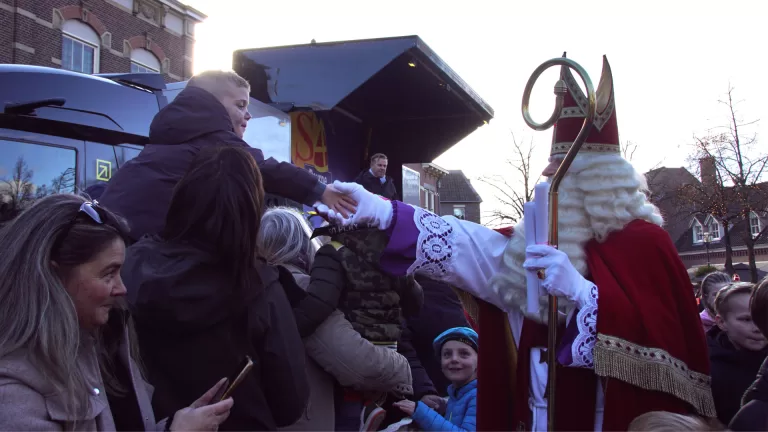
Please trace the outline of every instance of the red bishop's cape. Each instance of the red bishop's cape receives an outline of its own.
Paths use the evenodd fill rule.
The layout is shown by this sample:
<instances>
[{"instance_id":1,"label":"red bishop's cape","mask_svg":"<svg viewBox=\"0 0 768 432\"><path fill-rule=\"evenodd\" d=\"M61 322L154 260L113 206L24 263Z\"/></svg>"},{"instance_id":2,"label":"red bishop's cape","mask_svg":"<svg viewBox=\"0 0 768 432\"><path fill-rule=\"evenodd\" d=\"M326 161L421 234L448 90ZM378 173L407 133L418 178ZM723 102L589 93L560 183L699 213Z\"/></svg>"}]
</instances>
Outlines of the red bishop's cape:
<instances>
[{"instance_id":1,"label":"red bishop's cape","mask_svg":"<svg viewBox=\"0 0 768 432\"><path fill-rule=\"evenodd\" d=\"M692 413L714 418L715 410L710 388L708 352L688 274L667 233L659 226L637 219L620 231L610 234L605 242L591 241L586 248L589 277L598 287L597 341L594 350L594 370L558 367L556 430L593 430L597 379L601 382L606 397L602 430L626 430L633 419L646 412L659 410L677 413ZM546 327L531 321L525 320L518 350L511 341L507 315L489 303L476 299L479 332L478 399L477 429L481 431L530 430L531 413L528 408L529 358L530 347L546 346Z\"/></svg>"}]
</instances>

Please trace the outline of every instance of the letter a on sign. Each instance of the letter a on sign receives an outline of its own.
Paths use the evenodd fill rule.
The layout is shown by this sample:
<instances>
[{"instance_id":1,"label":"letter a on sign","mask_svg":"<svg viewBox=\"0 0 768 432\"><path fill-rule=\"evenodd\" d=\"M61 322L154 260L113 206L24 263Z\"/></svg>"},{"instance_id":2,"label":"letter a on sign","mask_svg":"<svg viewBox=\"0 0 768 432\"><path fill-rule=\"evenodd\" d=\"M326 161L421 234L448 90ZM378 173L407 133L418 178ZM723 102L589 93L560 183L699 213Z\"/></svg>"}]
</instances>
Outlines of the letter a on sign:
<instances>
[{"instance_id":1,"label":"letter a on sign","mask_svg":"<svg viewBox=\"0 0 768 432\"><path fill-rule=\"evenodd\" d=\"M111 177L112 173L112 162L103 160L96 159L96 176L97 180L102 181L109 181Z\"/></svg>"}]
</instances>

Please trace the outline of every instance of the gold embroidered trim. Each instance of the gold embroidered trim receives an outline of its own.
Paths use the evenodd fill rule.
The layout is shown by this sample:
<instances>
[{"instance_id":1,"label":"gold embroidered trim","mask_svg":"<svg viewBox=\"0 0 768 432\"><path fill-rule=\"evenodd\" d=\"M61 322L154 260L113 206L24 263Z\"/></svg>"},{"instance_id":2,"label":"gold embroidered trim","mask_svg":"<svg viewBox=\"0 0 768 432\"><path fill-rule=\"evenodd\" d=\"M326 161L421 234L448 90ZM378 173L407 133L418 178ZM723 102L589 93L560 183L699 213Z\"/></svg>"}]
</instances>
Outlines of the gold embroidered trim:
<instances>
[{"instance_id":1,"label":"gold embroidered trim","mask_svg":"<svg viewBox=\"0 0 768 432\"><path fill-rule=\"evenodd\" d=\"M644 389L664 392L674 396L692 405L700 415L708 417L715 417L716 413L710 385L710 377L692 370L682 361L672 356L666 351L661 349L643 347L623 339L598 333L594 349L594 372L599 376L615 378Z\"/></svg>"},{"instance_id":2,"label":"gold embroidered trim","mask_svg":"<svg viewBox=\"0 0 768 432\"><path fill-rule=\"evenodd\" d=\"M620 153L620 146L616 144L603 144L586 142L579 150L579 153ZM551 155L567 153L573 143L571 142L558 142L551 145Z\"/></svg>"}]
</instances>

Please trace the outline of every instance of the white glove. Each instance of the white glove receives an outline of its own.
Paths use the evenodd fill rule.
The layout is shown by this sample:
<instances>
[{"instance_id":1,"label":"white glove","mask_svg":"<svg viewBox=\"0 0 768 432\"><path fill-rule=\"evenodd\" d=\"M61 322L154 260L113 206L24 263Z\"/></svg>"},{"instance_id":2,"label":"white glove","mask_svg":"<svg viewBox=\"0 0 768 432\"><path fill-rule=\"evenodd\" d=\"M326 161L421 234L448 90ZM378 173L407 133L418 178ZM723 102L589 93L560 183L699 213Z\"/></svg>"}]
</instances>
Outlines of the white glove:
<instances>
[{"instance_id":1,"label":"white glove","mask_svg":"<svg viewBox=\"0 0 768 432\"><path fill-rule=\"evenodd\" d=\"M357 203L357 212L348 219L344 219L344 225L355 223L363 224L368 223L377 226L380 230L384 230L388 228L391 222L393 214L392 202L372 193L368 191L360 184L351 182L347 183L336 181L332 184L337 190L352 197Z\"/></svg>"},{"instance_id":2,"label":"white glove","mask_svg":"<svg viewBox=\"0 0 768 432\"><path fill-rule=\"evenodd\" d=\"M325 217L330 223L335 224L344 224L345 219L341 215L321 202L317 201L313 206L319 214Z\"/></svg>"},{"instance_id":3,"label":"white glove","mask_svg":"<svg viewBox=\"0 0 768 432\"><path fill-rule=\"evenodd\" d=\"M574 302L581 310L589 301L590 292L593 284L582 276L574 267L565 253L548 245L531 245L526 247L526 260L522 266L527 270L535 271L543 269L545 273L545 278L540 285L550 294L559 297L565 297Z\"/></svg>"}]
</instances>

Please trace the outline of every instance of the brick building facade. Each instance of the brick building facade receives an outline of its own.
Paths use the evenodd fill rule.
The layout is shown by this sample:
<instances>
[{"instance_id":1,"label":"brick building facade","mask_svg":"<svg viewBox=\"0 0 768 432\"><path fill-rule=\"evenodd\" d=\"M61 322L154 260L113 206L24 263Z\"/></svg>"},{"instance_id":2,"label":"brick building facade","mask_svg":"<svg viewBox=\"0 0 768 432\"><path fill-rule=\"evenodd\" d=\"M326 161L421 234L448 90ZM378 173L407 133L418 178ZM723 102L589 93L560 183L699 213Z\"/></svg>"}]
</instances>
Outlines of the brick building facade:
<instances>
[{"instance_id":1,"label":"brick building facade","mask_svg":"<svg viewBox=\"0 0 768 432\"><path fill-rule=\"evenodd\" d=\"M440 205L440 200L439 187L440 181L444 176L448 174L448 171L432 163L409 163L402 166L419 173L420 183L419 187L420 191L419 196L420 207L435 213L439 213Z\"/></svg>"},{"instance_id":2,"label":"brick building facade","mask_svg":"<svg viewBox=\"0 0 768 432\"><path fill-rule=\"evenodd\" d=\"M160 72L168 82L185 80L193 75L193 63L194 27L207 16L175 0L0 0L0 62L64 68L86 73Z\"/></svg>"},{"instance_id":3,"label":"brick building facade","mask_svg":"<svg viewBox=\"0 0 768 432\"><path fill-rule=\"evenodd\" d=\"M748 258L745 237L750 234L755 241L754 250L758 274L761 278L768 270L768 236L765 229L768 224L768 206L756 209L750 213L748 218L743 217L733 218L727 227L712 215L699 212L686 193L697 190L702 190L707 185L717 186L714 161L701 159L699 169L701 178L697 178L685 168L672 168L662 167L645 173L649 188L651 200L660 210L665 219L664 227L669 234L685 266L692 272L699 267L709 263L719 269L723 268L726 255L726 229L732 250L732 258L734 269L744 281L749 281ZM757 191L761 190L764 197L768 195L768 182L757 184ZM729 214L738 214L738 207L730 210ZM757 199L755 203L765 203L764 199Z\"/></svg>"}]
</instances>

